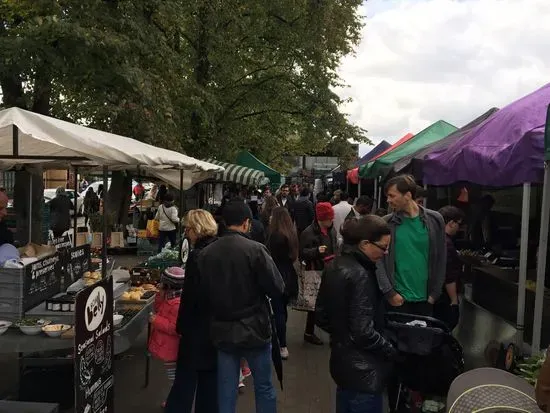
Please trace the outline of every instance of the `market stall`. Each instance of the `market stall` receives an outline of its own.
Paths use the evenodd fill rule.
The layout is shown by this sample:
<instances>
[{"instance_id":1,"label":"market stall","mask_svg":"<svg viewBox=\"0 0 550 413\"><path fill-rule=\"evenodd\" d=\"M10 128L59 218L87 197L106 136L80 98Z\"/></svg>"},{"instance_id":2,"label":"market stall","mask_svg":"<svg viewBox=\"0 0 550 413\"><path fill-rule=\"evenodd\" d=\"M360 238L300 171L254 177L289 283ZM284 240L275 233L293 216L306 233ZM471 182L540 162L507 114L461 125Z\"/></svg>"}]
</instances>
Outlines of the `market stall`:
<instances>
[{"instance_id":1,"label":"market stall","mask_svg":"<svg viewBox=\"0 0 550 413\"><path fill-rule=\"evenodd\" d=\"M392 164L398 160L432 143L437 142L457 130L456 127L442 120L439 120L416 134L405 142L387 153L379 156L361 169L360 173L363 178L368 178L377 179L382 182L390 171Z\"/></svg>"},{"instance_id":2,"label":"market stall","mask_svg":"<svg viewBox=\"0 0 550 413\"><path fill-rule=\"evenodd\" d=\"M534 353L538 353L540 349L538 345L544 332L548 331L548 328L543 330L543 321L546 321L544 316L549 317L550 310L544 311L546 304L550 301L547 297L547 291L545 287L546 281L548 246L548 233L550 225L550 195L549 191L550 185L550 174L549 170L550 154L550 105L547 105L546 120L544 131L544 161L543 192L541 210L541 218L539 240L539 244L537 254L538 258L536 276L536 293L534 309L533 346Z\"/></svg>"},{"instance_id":3,"label":"market stall","mask_svg":"<svg viewBox=\"0 0 550 413\"><path fill-rule=\"evenodd\" d=\"M284 182L284 179L280 173L265 164L248 151L243 151L238 155L236 160L236 164L257 170L263 171L266 177L269 179L271 187L273 191L277 190Z\"/></svg>"},{"instance_id":4,"label":"market stall","mask_svg":"<svg viewBox=\"0 0 550 413\"><path fill-rule=\"evenodd\" d=\"M10 259L11 264L0 269L1 274L0 315L3 319L0 340L0 352L20 352L20 361L27 352L42 352L46 350L72 349L78 343L84 317L90 324L90 317L95 319L98 310L102 311L101 332L87 339L86 344L113 329L109 326L120 323L113 344L101 350L107 355L126 350L147 325L149 310L155 287L151 282L146 292L144 286L134 285L130 277L124 280L108 269L107 244L107 219L103 219L103 230L101 236L101 257L91 261L89 246L70 247L63 242L51 247L29 244ZM6 169L37 165L44 168L93 168L102 167L104 188L108 188L108 170L142 169L150 173L177 170L180 176L180 188L185 178L196 182L222 171L223 167L196 160L181 154L141 143L132 139L76 125L16 108L0 111L0 147L7 148L0 155L0 167ZM84 306L77 297L97 290L105 294ZM87 332L101 327L97 325L87 325ZM120 294L113 308L113 296ZM132 294L129 300L124 299L125 295ZM76 339L71 340L71 329ZM74 358L82 356L75 351ZM124 314L112 314L117 310ZM75 362L77 368L83 367Z\"/></svg>"},{"instance_id":5,"label":"market stall","mask_svg":"<svg viewBox=\"0 0 550 413\"><path fill-rule=\"evenodd\" d=\"M359 180L363 178L366 173L369 169L370 165L377 159L391 152L405 143L415 136L411 133L407 133L395 143L374 157L369 160L369 162L359 167L358 171L359 175ZM382 190L378 179L374 179L374 186L373 190L375 195L374 198L377 199L377 207L380 208L381 206Z\"/></svg>"},{"instance_id":6,"label":"market stall","mask_svg":"<svg viewBox=\"0 0 550 413\"><path fill-rule=\"evenodd\" d=\"M362 188L361 190L362 183L359 177L359 168L367 163L386 150L391 147L391 144L384 140L383 140L370 151L358 160L355 164L355 168L351 169L346 172L346 177L347 187L350 183L354 185L358 185L357 191L358 197L362 195ZM373 190L373 194L372 198L376 201L377 195ZM349 193L349 189L347 192Z\"/></svg>"},{"instance_id":7,"label":"market stall","mask_svg":"<svg viewBox=\"0 0 550 413\"><path fill-rule=\"evenodd\" d=\"M468 182L487 187L507 187L523 185L523 193L519 263L517 275L517 311L515 319L508 321L516 323L518 348L522 348L524 336L527 270L530 207L531 203L531 184L543 182L543 136L547 105L550 100L550 84L510 104L494 114L464 135L460 139L443 150L426 155L423 162L423 181L428 185L445 186L460 182ZM489 266L500 267L498 259L507 257L493 257L487 254L484 258L490 261ZM532 348L537 349L540 344L540 336L535 336L537 329L534 328ZM537 293L542 296L545 287L537 279ZM484 275L491 275L496 283L500 277L494 277L495 272L481 271Z\"/></svg>"},{"instance_id":8,"label":"market stall","mask_svg":"<svg viewBox=\"0 0 550 413\"><path fill-rule=\"evenodd\" d=\"M219 172L210 178L201 182L201 190L199 194L203 199L199 200L198 204L210 204L216 196L216 186L227 184L233 184L244 187L253 186L258 187L269 183L269 179L262 170L255 169L243 166L220 161L212 159L207 159L206 162L214 164L224 168L223 172ZM177 171L170 171L168 170L156 175L172 186L176 186L179 178ZM221 199L221 194L218 194L217 198Z\"/></svg>"},{"instance_id":9,"label":"market stall","mask_svg":"<svg viewBox=\"0 0 550 413\"><path fill-rule=\"evenodd\" d=\"M444 150L454 143L458 141L471 130L481 124L499 109L493 108L483 114L462 127L458 129L441 139L428 144L398 159L392 164L390 174L403 174L405 173L413 175L418 180L422 180L422 164L426 155L430 153L434 154Z\"/></svg>"}]
</instances>

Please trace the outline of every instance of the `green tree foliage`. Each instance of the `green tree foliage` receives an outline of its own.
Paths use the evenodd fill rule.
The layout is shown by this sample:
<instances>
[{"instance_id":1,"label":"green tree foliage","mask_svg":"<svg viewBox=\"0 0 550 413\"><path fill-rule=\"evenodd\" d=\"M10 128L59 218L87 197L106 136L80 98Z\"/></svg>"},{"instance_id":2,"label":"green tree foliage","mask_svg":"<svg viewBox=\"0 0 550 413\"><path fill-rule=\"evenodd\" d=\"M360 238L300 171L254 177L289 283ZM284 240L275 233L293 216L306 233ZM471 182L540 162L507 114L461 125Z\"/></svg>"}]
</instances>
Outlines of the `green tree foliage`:
<instances>
[{"instance_id":1,"label":"green tree foliage","mask_svg":"<svg viewBox=\"0 0 550 413\"><path fill-rule=\"evenodd\" d=\"M248 149L270 164L280 165L281 156L323 152L331 145L344 157L349 156L349 140L366 141L365 131L351 124L341 110L342 100L331 90L341 84L336 72L342 57L352 52L359 39L361 24L357 11L361 0L75 0L0 0L0 81L4 106L18 106L41 113L79 122L203 158L213 156L230 162L239 150Z\"/></svg>"}]
</instances>

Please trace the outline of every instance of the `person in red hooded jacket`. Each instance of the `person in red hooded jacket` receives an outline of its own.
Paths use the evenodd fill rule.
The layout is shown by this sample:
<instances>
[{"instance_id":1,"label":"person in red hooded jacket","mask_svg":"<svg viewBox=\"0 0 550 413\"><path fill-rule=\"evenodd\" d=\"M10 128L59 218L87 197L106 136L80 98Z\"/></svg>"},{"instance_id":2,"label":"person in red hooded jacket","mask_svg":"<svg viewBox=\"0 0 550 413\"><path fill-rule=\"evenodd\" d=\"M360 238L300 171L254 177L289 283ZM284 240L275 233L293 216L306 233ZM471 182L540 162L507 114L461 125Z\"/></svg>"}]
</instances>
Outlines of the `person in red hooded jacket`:
<instances>
[{"instance_id":1,"label":"person in red hooded jacket","mask_svg":"<svg viewBox=\"0 0 550 413\"><path fill-rule=\"evenodd\" d=\"M335 258L337 250L337 238L333 223L335 214L332 205L328 202L320 202L316 204L315 213L315 221L303 231L300 237L300 261L305 264L305 270L323 271L325 265ZM304 337L304 342L316 345L323 345L323 341L314 333L315 325L315 311L308 311Z\"/></svg>"},{"instance_id":2,"label":"person in red hooded jacket","mask_svg":"<svg viewBox=\"0 0 550 413\"><path fill-rule=\"evenodd\" d=\"M164 362L168 377L172 386L175 377L176 363L178 355L180 337L176 329L176 325L180 304L181 296L185 273L183 269L178 267L172 267L165 270L161 276L161 287L155 298L154 307L154 313L150 316L151 329L151 333L148 345L149 352L154 357Z\"/></svg>"}]
</instances>

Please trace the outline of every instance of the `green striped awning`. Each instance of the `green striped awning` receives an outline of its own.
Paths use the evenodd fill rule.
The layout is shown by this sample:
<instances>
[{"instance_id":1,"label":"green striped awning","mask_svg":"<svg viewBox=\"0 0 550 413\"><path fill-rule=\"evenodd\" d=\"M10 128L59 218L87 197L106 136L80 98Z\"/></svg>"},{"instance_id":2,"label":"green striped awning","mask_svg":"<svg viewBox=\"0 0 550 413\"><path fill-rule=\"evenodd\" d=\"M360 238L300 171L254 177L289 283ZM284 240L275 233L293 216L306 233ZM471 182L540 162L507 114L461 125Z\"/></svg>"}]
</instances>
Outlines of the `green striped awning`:
<instances>
[{"instance_id":1,"label":"green striped awning","mask_svg":"<svg viewBox=\"0 0 550 413\"><path fill-rule=\"evenodd\" d=\"M225 168L225 171L215 175L215 180L222 182L231 182L246 185L259 185L265 182L265 176L264 172L254 169L238 165L222 162L212 159L207 159L206 162L221 166Z\"/></svg>"}]
</instances>

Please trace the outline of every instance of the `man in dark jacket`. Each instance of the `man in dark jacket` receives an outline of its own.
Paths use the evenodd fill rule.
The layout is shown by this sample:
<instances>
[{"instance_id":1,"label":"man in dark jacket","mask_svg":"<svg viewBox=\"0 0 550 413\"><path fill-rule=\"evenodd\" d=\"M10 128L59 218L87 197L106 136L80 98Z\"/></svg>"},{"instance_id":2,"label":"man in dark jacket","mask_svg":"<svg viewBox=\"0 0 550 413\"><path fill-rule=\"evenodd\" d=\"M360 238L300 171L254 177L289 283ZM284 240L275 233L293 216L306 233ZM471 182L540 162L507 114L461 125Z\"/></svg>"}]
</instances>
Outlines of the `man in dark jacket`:
<instances>
[{"instance_id":1,"label":"man in dark jacket","mask_svg":"<svg viewBox=\"0 0 550 413\"><path fill-rule=\"evenodd\" d=\"M294 210L295 202L290 193L290 188L288 184L283 184L280 189L279 193L276 198L280 206L282 206L286 208L294 221Z\"/></svg>"},{"instance_id":2,"label":"man in dark jacket","mask_svg":"<svg viewBox=\"0 0 550 413\"><path fill-rule=\"evenodd\" d=\"M443 219L439 213L420 206L415 202L417 185L412 176L401 175L393 178L388 181L385 188L388 203L394 212L384 218L389 224L392 232L389 252L378 266L378 278L381 290L393 308L390 310L422 315L433 315L433 304L440 298L445 278L446 260L445 237L445 225Z\"/></svg>"},{"instance_id":3,"label":"man in dark jacket","mask_svg":"<svg viewBox=\"0 0 550 413\"><path fill-rule=\"evenodd\" d=\"M13 244L14 242L13 232L10 231L4 219L8 214L7 210L9 201L8 197L4 191L0 191L0 245L7 244Z\"/></svg>"},{"instance_id":4,"label":"man in dark jacket","mask_svg":"<svg viewBox=\"0 0 550 413\"><path fill-rule=\"evenodd\" d=\"M212 318L210 331L213 344L218 348L218 395L220 413L235 413L239 380L239 369L241 357L246 359L254 377L256 400L256 412L276 413L276 393L271 380L271 332L270 311L267 297L280 297L284 291L284 282L275 264L265 246L250 239L246 235L249 231L252 218L251 210L244 202L236 200L226 204L223 210L223 219L227 229L221 238L204 249L199 258L199 268L204 284L204 290L208 298Z\"/></svg>"},{"instance_id":5,"label":"man in dark jacket","mask_svg":"<svg viewBox=\"0 0 550 413\"><path fill-rule=\"evenodd\" d=\"M445 284L441 296L434 306L434 316L447 324L452 331L458 325L459 317L459 307L457 287L461 272L462 264L459 257L453 240L463 222L465 215L463 211L456 207L452 206L446 206L438 210L445 222L447 262L446 261Z\"/></svg>"},{"instance_id":6,"label":"man in dark jacket","mask_svg":"<svg viewBox=\"0 0 550 413\"><path fill-rule=\"evenodd\" d=\"M303 188L300 194L300 196L294 204L294 215L298 236L310 225L311 225L315 217L314 207L312 202L310 200L310 192L308 188Z\"/></svg>"},{"instance_id":7,"label":"man in dark jacket","mask_svg":"<svg viewBox=\"0 0 550 413\"><path fill-rule=\"evenodd\" d=\"M305 263L305 270L323 271L325 265L335 258L337 250L337 242L335 230L333 226L334 218L334 211L331 204L327 202L321 202L316 205L316 220L307 228L302 233L300 239L300 261ZM305 342L316 345L323 345L323 341L314 333L315 325L315 311L309 311L307 315L304 337Z\"/></svg>"},{"instance_id":8,"label":"man in dark jacket","mask_svg":"<svg viewBox=\"0 0 550 413\"><path fill-rule=\"evenodd\" d=\"M56 191L56 197L49 202L51 216L51 228L55 238L62 236L65 231L69 230L71 226L70 211L75 209L72 202L67 195L64 187L58 187Z\"/></svg>"}]
</instances>

